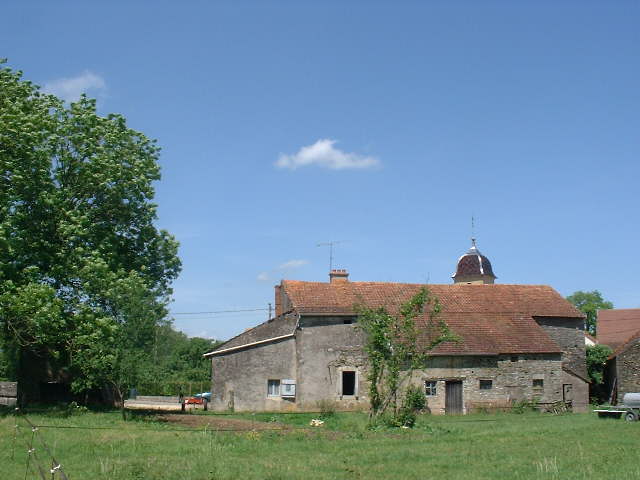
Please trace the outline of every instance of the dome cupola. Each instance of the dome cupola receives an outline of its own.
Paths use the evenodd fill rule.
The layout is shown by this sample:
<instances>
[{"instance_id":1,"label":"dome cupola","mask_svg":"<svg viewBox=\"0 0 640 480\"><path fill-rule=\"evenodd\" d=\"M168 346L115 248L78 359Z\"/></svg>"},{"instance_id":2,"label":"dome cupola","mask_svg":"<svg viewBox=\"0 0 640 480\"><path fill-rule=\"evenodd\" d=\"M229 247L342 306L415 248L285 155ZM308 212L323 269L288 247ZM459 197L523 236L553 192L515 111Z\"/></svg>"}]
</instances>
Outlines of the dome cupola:
<instances>
[{"instance_id":1,"label":"dome cupola","mask_svg":"<svg viewBox=\"0 0 640 480\"><path fill-rule=\"evenodd\" d=\"M454 283L469 284L493 284L497 277L494 275L491 264L488 258L481 254L476 245L475 238L472 238L472 245L468 252L460 257L457 264L456 272L452 276Z\"/></svg>"}]
</instances>

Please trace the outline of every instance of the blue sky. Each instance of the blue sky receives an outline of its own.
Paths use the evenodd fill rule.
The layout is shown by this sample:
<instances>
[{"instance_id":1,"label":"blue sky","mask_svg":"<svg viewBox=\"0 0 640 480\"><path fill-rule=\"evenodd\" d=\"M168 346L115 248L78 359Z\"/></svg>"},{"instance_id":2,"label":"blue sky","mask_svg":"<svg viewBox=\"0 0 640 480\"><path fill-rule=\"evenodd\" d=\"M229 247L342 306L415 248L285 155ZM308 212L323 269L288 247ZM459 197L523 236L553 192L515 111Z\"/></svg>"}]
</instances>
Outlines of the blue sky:
<instances>
[{"instance_id":1,"label":"blue sky","mask_svg":"<svg viewBox=\"0 0 640 480\"><path fill-rule=\"evenodd\" d=\"M281 278L326 281L329 250L316 244L337 239L334 266L348 269L352 280L449 283L457 258L470 247L470 217L475 216L479 249L491 259L499 283L549 284L564 295L597 288L619 308L640 307L639 216L640 6L639 1L423 2L119 2L33 2L15 0L2 5L1 54L28 79L64 97L73 98L83 91L97 98L101 113L122 112L131 126L160 141L163 178L157 186L158 225L178 236L183 266L171 310L178 313L264 308L273 300L273 287ZM227 338L267 318L266 311L176 316L176 326L189 334Z\"/></svg>"}]
</instances>

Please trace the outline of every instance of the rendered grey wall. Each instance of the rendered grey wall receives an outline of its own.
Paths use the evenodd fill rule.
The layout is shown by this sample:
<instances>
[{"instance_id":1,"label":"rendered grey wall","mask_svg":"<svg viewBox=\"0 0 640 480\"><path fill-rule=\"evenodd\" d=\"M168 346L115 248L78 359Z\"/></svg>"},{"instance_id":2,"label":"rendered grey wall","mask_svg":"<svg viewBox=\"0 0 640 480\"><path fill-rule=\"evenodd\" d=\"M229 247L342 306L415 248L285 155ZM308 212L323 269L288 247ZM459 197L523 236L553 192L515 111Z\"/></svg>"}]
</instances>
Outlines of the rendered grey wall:
<instances>
[{"instance_id":1,"label":"rendered grey wall","mask_svg":"<svg viewBox=\"0 0 640 480\"><path fill-rule=\"evenodd\" d=\"M366 381L366 357L363 350L364 337L361 331L357 329L356 324L343 324L345 317L302 317L296 337L297 346L298 408L306 410L318 410L318 402L324 400L335 402L338 409L351 409L366 408L368 404L368 391ZM356 370L356 395L348 397L341 395L341 370Z\"/></svg>"},{"instance_id":2,"label":"rendered grey wall","mask_svg":"<svg viewBox=\"0 0 640 480\"><path fill-rule=\"evenodd\" d=\"M292 410L296 408L295 400L267 396L267 380L272 379L296 379L295 340L291 338L276 342L264 344L238 351L212 357L212 396L210 407L214 410L222 411L229 410L232 404L235 411L269 411Z\"/></svg>"}]
</instances>

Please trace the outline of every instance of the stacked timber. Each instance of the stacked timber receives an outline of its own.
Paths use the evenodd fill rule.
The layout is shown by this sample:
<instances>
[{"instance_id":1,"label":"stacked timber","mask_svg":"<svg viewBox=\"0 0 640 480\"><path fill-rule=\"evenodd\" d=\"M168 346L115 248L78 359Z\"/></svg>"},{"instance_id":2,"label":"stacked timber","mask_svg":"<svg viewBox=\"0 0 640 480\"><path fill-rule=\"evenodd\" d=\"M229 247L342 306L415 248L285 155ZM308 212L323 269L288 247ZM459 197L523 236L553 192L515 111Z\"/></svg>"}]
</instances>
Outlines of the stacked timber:
<instances>
[{"instance_id":1,"label":"stacked timber","mask_svg":"<svg viewBox=\"0 0 640 480\"><path fill-rule=\"evenodd\" d=\"M124 401L124 409L139 410L172 411L180 411L184 410L184 402L183 398L176 396L142 396L138 395L135 399L129 399Z\"/></svg>"},{"instance_id":2,"label":"stacked timber","mask_svg":"<svg viewBox=\"0 0 640 480\"><path fill-rule=\"evenodd\" d=\"M15 406L17 403L17 382L0 382L0 405L5 406Z\"/></svg>"}]
</instances>

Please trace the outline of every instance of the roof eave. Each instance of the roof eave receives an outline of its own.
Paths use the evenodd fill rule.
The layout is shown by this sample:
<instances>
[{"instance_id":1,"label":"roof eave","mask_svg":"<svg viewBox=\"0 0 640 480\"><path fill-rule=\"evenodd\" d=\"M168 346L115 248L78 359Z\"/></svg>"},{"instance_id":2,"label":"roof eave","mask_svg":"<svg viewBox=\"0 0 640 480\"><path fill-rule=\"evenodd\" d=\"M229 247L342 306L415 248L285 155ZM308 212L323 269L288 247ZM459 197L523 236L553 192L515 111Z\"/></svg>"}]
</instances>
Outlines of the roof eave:
<instances>
[{"instance_id":1,"label":"roof eave","mask_svg":"<svg viewBox=\"0 0 640 480\"><path fill-rule=\"evenodd\" d=\"M295 333L296 332L284 335L245 344L214 351L203 354L203 357L210 357L227 353L245 348L249 348L255 346L288 338L295 336Z\"/></svg>"}]
</instances>

